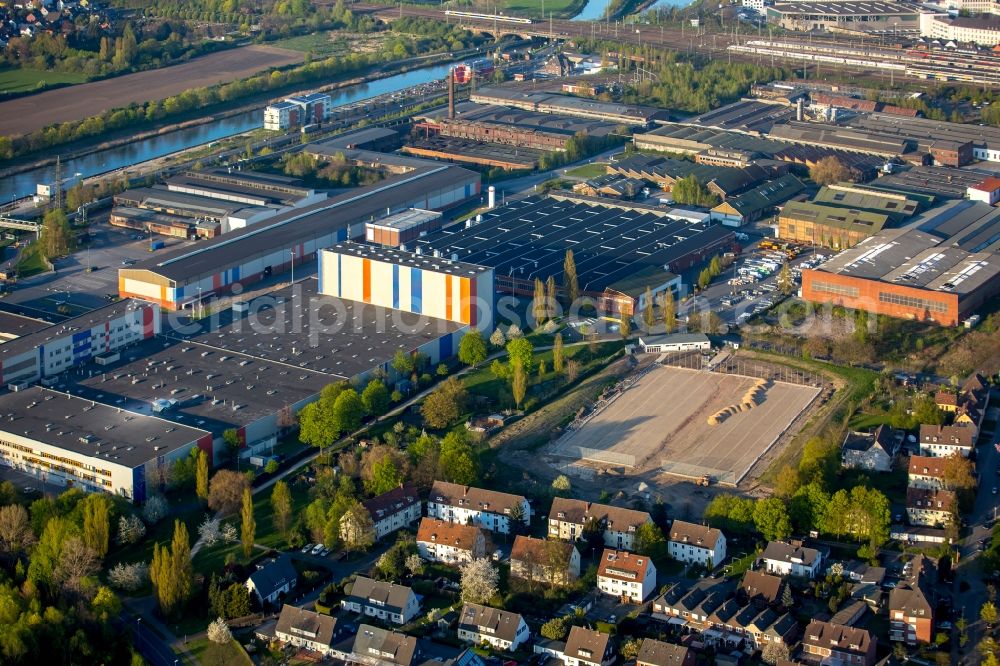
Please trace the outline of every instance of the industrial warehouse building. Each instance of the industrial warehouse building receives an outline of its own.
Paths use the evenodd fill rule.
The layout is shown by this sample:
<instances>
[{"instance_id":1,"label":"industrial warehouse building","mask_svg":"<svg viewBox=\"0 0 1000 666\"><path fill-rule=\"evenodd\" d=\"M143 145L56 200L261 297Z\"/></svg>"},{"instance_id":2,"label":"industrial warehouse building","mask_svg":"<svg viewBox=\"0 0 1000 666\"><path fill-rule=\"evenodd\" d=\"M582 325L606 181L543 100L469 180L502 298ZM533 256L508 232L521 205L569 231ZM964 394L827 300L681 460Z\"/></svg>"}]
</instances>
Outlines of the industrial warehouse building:
<instances>
[{"instance_id":1,"label":"industrial warehouse building","mask_svg":"<svg viewBox=\"0 0 1000 666\"><path fill-rule=\"evenodd\" d=\"M332 104L330 95L325 93L310 93L286 98L282 101L266 106L264 114L264 129L274 131L280 131L315 123L321 123L329 118Z\"/></svg>"},{"instance_id":2,"label":"industrial warehouse building","mask_svg":"<svg viewBox=\"0 0 1000 666\"><path fill-rule=\"evenodd\" d=\"M110 361L123 348L151 338L160 332L160 314L157 306L131 300L123 300L58 324L36 329L0 345L0 382L5 385L16 383L30 383L57 375L67 370L96 359L100 362Z\"/></svg>"},{"instance_id":3,"label":"industrial warehouse building","mask_svg":"<svg viewBox=\"0 0 1000 666\"><path fill-rule=\"evenodd\" d=\"M930 321L953 327L1000 291L1000 240L1000 209L969 201L956 201L928 212L910 228L885 230L866 239L816 268L803 270L801 295L805 300L821 303L830 303L896 317Z\"/></svg>"},{"instance_id":4,"label":"industrial warehouse building","mask_svg":"<svg viewBox=\"0 0 1000 666\"><path fill-rule=\"evenodd\" d=\"M201 172L188 172L166 179L162 185L130 189L114 196L115 206L109 219L112 225L181 238L210 238L255 224L281 213L311 205L325 199L326 194L301 185L300 180L283 176L252 172L229 172L221 169Z\"/></svg>"},{"instance_id":5,"label":"industrial warehouse building","mask_svg":"<svg viewBox=\"0 0 1000 666\"><path fill-rule=\"evenodd\" d=\"M919 11L915 6L879 0L827 0L820 2L779 2L765 8L767 20L789 30L895 34L920 31Z\"/></svg>"},{"instance_id":6,"label":"industrial warehouse building","mask_svg":"<svg viewBox=\"0 0 1000 666\"><path fill-rule=\"evenodd\" d=\"M417 254L390 248L376 248L346 241L321 251L319 258L319 290L321 294L463 324L488 332L493 330L494 276L493 269L460 261L446 256ZM458 329L441 338L441 357L446 358L456 351L458 335L466 331ZM452 352L445 349L454 341Z\"/></svg>"},{"instance_id":7,"label":"industrial warehouse building","mask_svg":"<svg viewBox=\"0 0 1000 666\"><path fill-rule=\"evenodd\" d=\"M783 208L778 218L778 237L787 240L837 249L848 248L888 226L896 226L913 216L919 210L920 202L897 193L881 191L849 183L824 186L809 202L791 202Z\"/></svg>"},{"instance_id":8,"label":"industrial warehouse building","mask_svg":"<svg viewBox=\"0 0 1000 666\"><path fill-rule=\"evenodd\" d=\"M595 100L545 92L535 92L519 89L490 87L478 90L471 94L470 101L480 104L512 107L528 111L586 118L630 126L649 126L657 120L665 120L669 118L669 112L659 108L604 102Z\"/></svg>"},{"instance_id":9,"label":"industrial warehouse building","mask_svg":"<svg viewBox=\"0 0 1000 666\"><path fill-rule=\"evenodd\" d=\"M654 295L668 289L679 289L680 279L676 274L733 247L735 239L732 229L707 221L696 222L670 217L670 211L613 201L578 199L570 195L544 198L533 197L512 201L483 215L481 220L461 229L445 229L416 240L412 245L424 255L439 253L442 257L493 267L498 291L526 295L533 294L535 279L547 280L551 275L559 286L563 281L563 264L567 250L573 249L581 293L594 298L597 307L609 313L633 313L644 307L644 290L649 287Z\"/></svg>"},{"instance_id":10,"label":"industrial warehouse building","mask_svg":"<svg viewBox=\"0 0 1000 666\"><path fill-rule=\"evenodd\" d=\"M367 221L411 208L443 210L480 194L479 174L456 167L440 165L410 158L401 158L409 161L397 169L398 173L376 184L357 188L338 196L275 216L249 227L187 247L166 251L135 266L119 270L119 294L124 297L134 297L156 303L169 310L192 307L207 297L229 292L234 285L254 282L290 270L294 264L313 260L318 249L352 238L362 239ZM399 160L371 152L372 159Z\"/></svg>"},{"instance_id":11,"label":"industrial warehouse building","mask_svg":"<svg viewBox=\"0 0 1000 666\"><path fill-rule=\"evenodd\" d=\"M119 495L139 503L162 488L169 479L169 468L173 461L186 457L195 445L209 451L213 436L204 430L125 410L42 387L35 387L0 395L0 411L4 416L0 432L0 464L59 485L79 488L89 492L101 491Z\"/></svg>"}]
</instances>

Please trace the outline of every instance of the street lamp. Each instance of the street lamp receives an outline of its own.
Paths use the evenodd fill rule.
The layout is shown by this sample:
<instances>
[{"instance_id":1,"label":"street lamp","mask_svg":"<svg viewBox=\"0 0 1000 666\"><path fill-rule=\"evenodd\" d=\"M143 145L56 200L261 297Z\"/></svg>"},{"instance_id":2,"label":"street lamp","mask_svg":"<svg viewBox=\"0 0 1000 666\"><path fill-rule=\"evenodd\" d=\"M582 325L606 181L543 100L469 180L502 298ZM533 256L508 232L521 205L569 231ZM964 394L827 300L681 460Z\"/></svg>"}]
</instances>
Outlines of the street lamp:
<instances>
[{"instance_id":1,"label":"street lamp","mask_svg":"<svg viewBox=\"0 0 1000 666\"><path fill-rule=\"evenodd\" d=\"M293 249L290 250L291 260L291 282L293 289L292 295L294 298L294 260L297 252Z\"/></svg>"}]
</instances>

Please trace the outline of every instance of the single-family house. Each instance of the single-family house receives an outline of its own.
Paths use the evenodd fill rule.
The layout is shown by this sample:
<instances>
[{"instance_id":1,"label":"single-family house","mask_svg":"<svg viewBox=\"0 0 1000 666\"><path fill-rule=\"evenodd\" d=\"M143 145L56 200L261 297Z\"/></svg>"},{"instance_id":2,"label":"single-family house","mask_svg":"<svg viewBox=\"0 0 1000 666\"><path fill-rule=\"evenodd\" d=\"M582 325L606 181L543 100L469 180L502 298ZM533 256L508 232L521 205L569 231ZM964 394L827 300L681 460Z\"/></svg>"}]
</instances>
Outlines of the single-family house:
<instances>
[{"instance_id":1,"label":"single-family house","mask_svg":"<svg viewBox=\"0 0 1000 666\"><path fill-rule=\"evenodd\" d=\"M696 660L695 654L687 647L649 638L645 638L640 646L636 661L636 666L695 666Z\"/></svg>"},{"instance_id":2,"label":"single-family house","mask_svg":"<svg viewBox=\"0 0 1000 666\"><path fill-rule=\"evenodd\" d=\"M801 541L784 542L778 541L770 541L761 557L767 572L782 576L792 575L812 579L816 577L822 563L823 555L819 550L803 546Z\"/></svg>"},{"instance_id":3,"label":"single-family house","mask_svg":"<svg viewBox=\"0 0 1000 666\"><path fill-rule=\"evenodd\" d=\"M876 642L867 630L813 619L806 629L802 639L802 651L804 657L811 658L827 666L874 666L876 658Z\"/></svg>"},{"instance_id":4,"label":"single-family house","mask_svg":"<svg viewBox=\"0 0 1000 666\"><path fill-rule=\"evenodd\" d=\"M781 604L782 600L784 582L783 578L762 571L752 570L747 570L744 574L739 587L747 602L768 606Z\"/></svg>"},{"instance_id":5,"label":"single-family house","mask_svg":"<svg viewBox=\"0 0 1000 666\"><path fill-rule=\"evenodd\" d=\"M447 564L458 564L485 557L486 551L485 536L479 527L425 517L420 521L416 540L420 556L425 560L441 562Z\"/></svg>"},{"instance_id":6,"label":"single-family house","mask_svg":"<svg viewBox=\"0 0 1000 666\"><path fill-rule=\"evenodd\" d=\"M622 550L634 550L636 532L643 524L652 522L650 515L646 512L608 505L598 504L576 499L562 498L555 498L552 503L548 518L548 536L574 542L581 538L586 524L592 520L602 529L606 547Z\"/></svg>"},{"instance_id":7,"label":"single-family house","mask_svg":"<svg viewBox=\"0 0 1000 666\"><path fill-rule=\"evenodd\" d=\"M417 596L410 587L384 581L379 581L360 575L353 581L350 591L341 601L341 607L355 613L400 625L410 622L420 610L420 604Z\"/></svg>"},{"instance_id":8,"label":"single-family house","mask_svg":"<svg viewBox=\"0 0 1000 666\"><path fill-rule=\"evenodd\" d=\"M297 572L292 564L291 559L287 554L281 554L258 565L256 569L247 579L246 586L262 606L278 602L283 596L288 594L297 583Z\"/></svg>"},{"instance_id":9,"label":"single-family house","mask_svg":"<svg viewBox=\"0 0 1000 666\"><path fill-rule=\"evenodd\" d=\"M515 538L510 557L511 569L509 574L513 577L535 582L543 582L550 585L568 585L580 577L580 554L574 544L554 539L546 540L520 535Z\"/></svg>"},{"instance_id":10,"label":"single-family house","mask_svg":"<svg viewBox=\"0 0 1000 666\"><path fill-rule=\"evenodd\" d=\"M457 634L460 640L476 644L487 643L497 649L510 652L516 651L529 637L529 628L520 614L471 603L465 603L459 616Z\"/></svg>"},{"instance_id":11,"label":"single-family house","mask_svg":"<svg viewBox=\"0 0 1000 666\"><path fill-rule=\"evenodd\" d=\"M678 520L674 520L669 531L668 552L675 559L682 562L699 564L711 568L721 563L726 557L726 539L721 530L703 525Z\"/></svg>"},{"instance_id":12,"label":"single-family house","mask_svg":"<svg viewBox=\"0 0 1000 666\"><path fill-rule=\"evenodd\" d=\"M570 629L562 656L562 660L565 666L609 666L615 661L616 653L612 637L608 634L580 626L575 626Z\"/></svg>"},{"instance_id":13,"label":"single-family house","mask_svg":"<svg viewBox=\"0 0 1000 666\"><path fill-rule=\"evenodd\" d=\"M656 585L656 569L649 557L616 550L606 549L602 555L597 574L597 585L599 590L624 602L641 603L652 593Z\"/></svg>"},{"instance_id":14,"label":"single-family house","mask_svg":"<svg viewBox=\"0 0 1000 666\"><path fill-rule=\"evenodd\" d=\"M887 472L891 470L903 438L890 428L884 425L880 425L872 433L851 431L846 435L842 448L842 467L850 469L862 469L870 471Z\"/></svg>"},{"instance_id":15,"label":"single-family house","mask_svg":"<svg viewBox=\"0 0 1000 666\"><path fill-rule=\"evenodd\" d=\"M465 524L474 524L487 530L506 534L510 534L510 522L512 518L519 519L526 525L530 525L531 507L525 497L493 490L484 489L441 481L435 481L428 496L427 513L429 517L447 521Z\"/></svg>"},{"instance_id":16,"label":"single-family house","mask_svg":"<svg viewBox=\"0 0 1000 666\"><path fill-rule=\"evenodd\" d=\"M332 656L332 646L347 634L343 629L338 630L338 623L336 618L323 614L285 604L283 606L275 627L275 639L282 643L306 650L322 657Z\"/></svg>"}]
</instances>

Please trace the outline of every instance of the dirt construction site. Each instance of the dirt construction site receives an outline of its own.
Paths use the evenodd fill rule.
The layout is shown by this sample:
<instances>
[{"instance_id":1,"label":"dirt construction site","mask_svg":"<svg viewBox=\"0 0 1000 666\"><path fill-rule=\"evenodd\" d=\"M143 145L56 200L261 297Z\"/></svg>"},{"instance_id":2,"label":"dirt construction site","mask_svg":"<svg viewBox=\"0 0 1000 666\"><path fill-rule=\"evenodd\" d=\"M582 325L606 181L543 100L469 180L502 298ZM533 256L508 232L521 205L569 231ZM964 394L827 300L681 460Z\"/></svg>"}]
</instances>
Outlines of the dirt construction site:
<instances>
[{"instance_id":1,"label":"dirt construction site","mask_svg":"<svg viewBox=\"0 0 1000 666\"><path fill-rule=\"evenodd\" d=\"M661 473L679 478L697 480L707 475L713 483L737 485L785 433L797 427L796 419L814 403L821 390L817 385L777 381L773 378L697 370L654 364L630 376L608 391L585 413L581 413L562 436L543 450L544 455L567 472L582 471L594 466L620 468L627 477Z\"/></svg>"}]
</instances>

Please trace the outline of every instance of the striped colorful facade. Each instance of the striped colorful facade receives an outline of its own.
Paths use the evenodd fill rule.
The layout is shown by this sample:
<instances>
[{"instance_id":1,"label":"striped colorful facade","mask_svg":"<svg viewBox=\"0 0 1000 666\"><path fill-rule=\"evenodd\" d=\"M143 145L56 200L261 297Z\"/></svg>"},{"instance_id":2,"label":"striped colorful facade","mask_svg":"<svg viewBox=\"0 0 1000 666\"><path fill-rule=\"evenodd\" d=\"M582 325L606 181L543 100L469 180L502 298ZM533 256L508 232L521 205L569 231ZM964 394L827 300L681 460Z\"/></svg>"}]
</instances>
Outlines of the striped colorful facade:
<instances>
[{"instance_id":1,"label":"striped colorful facade","mask_svg":"<svg viewBox=\"0 0 1000 666\"><path fill-rule=\"evenodd\" d=\"M360 256L354 252L341 252L335 247L321 251L319 261L320 293L327 295L465 324L482 330L491 329L494 289L492 269L478 266L469 271L469 265L453 263L440 258L423 258L405 253L406 257L415 257L418 261L395 261L395 257L404 253L383 254L381 259L374 249L369 256Z\"/></svg>"}]
</instances>

